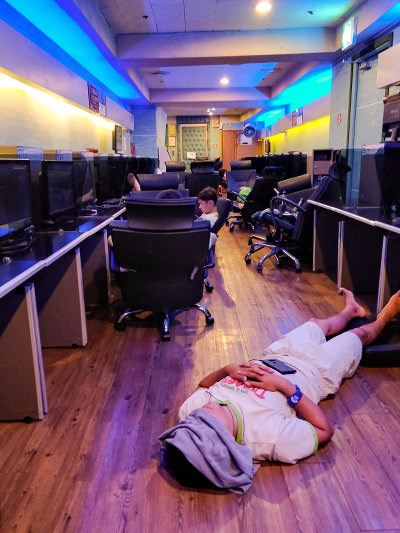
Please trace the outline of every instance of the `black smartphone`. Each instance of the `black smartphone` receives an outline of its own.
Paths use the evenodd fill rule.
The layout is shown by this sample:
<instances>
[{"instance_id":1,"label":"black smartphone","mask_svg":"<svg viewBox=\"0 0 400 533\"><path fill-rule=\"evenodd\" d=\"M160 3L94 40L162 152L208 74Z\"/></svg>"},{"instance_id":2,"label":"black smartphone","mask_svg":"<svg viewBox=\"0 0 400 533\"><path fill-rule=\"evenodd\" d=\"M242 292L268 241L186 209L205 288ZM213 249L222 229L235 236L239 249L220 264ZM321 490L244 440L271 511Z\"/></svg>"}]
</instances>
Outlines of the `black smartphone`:
<instances>
[{"instance_id":1,"label":"black smartphone","mask_svg":"<svg viewBox=\"0 0 400 533\"><path fill-rule=\"evenodd\" d=\"M296 369L279 360L275 359L261 359L262 363L267 366L277 371L282 374L291 374L296 373Z\"/></svg>"}]
</instances>

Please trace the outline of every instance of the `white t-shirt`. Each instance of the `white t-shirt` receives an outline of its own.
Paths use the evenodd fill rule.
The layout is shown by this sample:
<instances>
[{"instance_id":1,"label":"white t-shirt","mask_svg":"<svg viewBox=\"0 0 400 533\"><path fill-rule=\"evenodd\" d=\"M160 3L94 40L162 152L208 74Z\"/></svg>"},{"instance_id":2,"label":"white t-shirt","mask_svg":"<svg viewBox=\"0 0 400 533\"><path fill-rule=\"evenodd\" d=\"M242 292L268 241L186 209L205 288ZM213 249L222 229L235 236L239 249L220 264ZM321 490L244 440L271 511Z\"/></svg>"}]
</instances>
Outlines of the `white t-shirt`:
<instances>
[{"instance_id":1,"label":"white t-shirt","mask_svg":"<svg viewBox=\"0 0 400 533\"><path fill-rule=\"evenodd\" d=\"M230 401L240 412L243 423L243 444L250 448L254 460L276 460L288 463L293 463L314 453L319 445L314 427L304 420L297 418L295 410L288 405L286 397L281 392L272 392L249 386L228 376L213 385L208 389L199 389L183 403L179 411L179 416L182 420L193 410L203 406L210 401ZM336 391L344 377L350 377L354 372L361 357L362 346L359 338L351 332L344 333L327 342L320 328L314 322L308 322L284 336L264 351L264 356L282 360L297 370L295 374L287 374L285 377L300 388L308 397L316 403L323 397Z\"/></svg>"},{"instance_id":2,"label":"white t-shirt","mask_svg":"<svg viewBox=\"0 0 400 533\"><path fill-rule=\"evenodd\" d=\"M209 213L208 214L202 213L203 214L199 216L197 220L207 220L211 223L210 224L211 229L214 225L218 218L218 213L216 210L215 212Z\"/></svg>"},{"instance_id":3,"label":"white t-shirt","mask_svg":"<svg viewBox=\"0 0 400 533\"><path fill-rule=\"evenodd\" d=\"M211 212L213 213L204 214L204 213L200 216L199 216L197 220L207 220L210 222L210 226L211 230L218 218L218 212ZM213 245L214 241L213 242L213 238L210 234L209 245L210 249Z\"/></svg>"},{"instance_id":4,"label":"white t-shirt","mask_svg":"<svg viewBox=\"0 0 400 533\"><path fill-rule=\"evenodd\" d=\"M293 463L316 452L318 443L315 431L312 425L307 422L296 417L295 410L289 407L285 396L279 392L270 392L263 389L253 388L230 377L226 377L208 389L199 389L183 403L179 411L179 418L183 419L193 410L203 406L214 399L220 401L230 401L238 410L241 415L243 424L243 435L242 444L249 448L254 460L273 460Z\"/></svg>"}]
</instances>

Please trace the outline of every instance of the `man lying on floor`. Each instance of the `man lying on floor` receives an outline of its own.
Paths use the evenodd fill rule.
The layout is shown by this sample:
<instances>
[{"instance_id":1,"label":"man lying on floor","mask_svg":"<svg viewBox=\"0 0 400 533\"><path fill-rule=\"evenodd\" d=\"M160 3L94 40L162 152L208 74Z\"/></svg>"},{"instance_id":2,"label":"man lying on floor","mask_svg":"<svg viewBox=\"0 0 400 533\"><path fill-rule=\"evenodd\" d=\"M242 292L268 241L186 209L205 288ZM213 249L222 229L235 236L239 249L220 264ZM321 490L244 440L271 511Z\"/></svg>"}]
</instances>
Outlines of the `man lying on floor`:
<instances>
[{"instance_id":1,"label":"man lying on floor","mask_svg":"<svg viewBox=\"0 0 400 533\"><path fill-rule=\"evenodd\" d=\"M400 313L400 291L393 295L374 322L343 332L346 326L352 318L365 316L365 311L355 300L351 292L343 288L338 291L344 296L344 309L337 314L323 319L313 318L269 346L264 352L264 357L286 363L294 372L283 375L258 360L243 364L230 364L210 374L201 381L197 390L184 402L179 411L180 423L160 435L164 464L173 476L184 485L220 488L243 494L250 488L255 469L252 461L272 460L293 463L315 453L319 445L331 440L334 429L317 402L336 392L342 380L353 375L360 361L363 347L376 339L390 319ZM326 342L326 336L333 337Z\"/></svg>"}]
</instances>

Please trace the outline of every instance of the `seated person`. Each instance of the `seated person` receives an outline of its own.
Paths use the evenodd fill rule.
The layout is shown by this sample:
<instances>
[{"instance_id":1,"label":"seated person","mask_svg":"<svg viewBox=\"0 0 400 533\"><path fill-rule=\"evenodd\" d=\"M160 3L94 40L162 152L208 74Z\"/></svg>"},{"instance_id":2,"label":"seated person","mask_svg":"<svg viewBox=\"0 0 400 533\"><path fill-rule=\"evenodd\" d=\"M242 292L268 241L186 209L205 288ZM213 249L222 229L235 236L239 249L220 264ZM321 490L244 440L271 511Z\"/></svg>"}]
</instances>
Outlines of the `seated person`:
<instances>
[{"instance_id":1,"label":"seated person","mask_svg":"<svg viewBox=\"0 0 400 533\"><path fill-rule=\"evenodd\" d=\"M221 195L222 193L222 189L227 189L227 170L223 168L222 168L218 170L219 176L219 189L218 191Z\"/></svg>"},{"instance_id":2,"label":"seated person","mask_svg":"<svg viewBox=\"0 0 400 533\"><path fill-rule=\"evenodd\" d=\"M242 186L241 188L240 186L239 194L236 199L238 209L243 209L244 205L245 202L252 189L251 187L246 186Z\"/></svg>"},{"instance_id":3,"label":"seated person","mask_svg":"<svg viewBox=\"0 0 400 533\"><path fill-rule=\"evenodd\" d=\"M330 440L335 430L317 403L337 391L342 380L353 375L360 361L363 347L376 339L389 321L400 312L400 291L393 295L374 322L343 332L348 322L353 318L365 316L365 311L355 300L351 292L341 287L339 291L344 297L344 307L341 312L323 319L313 318L272 344L264 351L264 355L286 363L295 369L295 373L284 375L273 370L258 360L242 364L230 364L210 374L201 381L197 390L184 402L179 411L180 423L159 436L163 446L164 464L182 484L226 489L232 492L243 493L250 488L254 472L252 461L270 460L294 463L316 452L318 446ZM326 342L326 336L335 336Z\"/></svg>"},{"instance_id":4,"label":"seated person","mask_svg":"<svg viewBox=\"0 0 400 533\"><path fill-rule=\"evenodd\" d=\"M209 186L205 188L197 195L199 207L202 213L197 220L209 220L211 228L213 227L218 218L218 213L216 205L218 196L217 195L217 191L212 187ZM210 241L209 248L215 245L217 240L217 235L211 232L210 237Z\"/></svg>"}]
</instances>

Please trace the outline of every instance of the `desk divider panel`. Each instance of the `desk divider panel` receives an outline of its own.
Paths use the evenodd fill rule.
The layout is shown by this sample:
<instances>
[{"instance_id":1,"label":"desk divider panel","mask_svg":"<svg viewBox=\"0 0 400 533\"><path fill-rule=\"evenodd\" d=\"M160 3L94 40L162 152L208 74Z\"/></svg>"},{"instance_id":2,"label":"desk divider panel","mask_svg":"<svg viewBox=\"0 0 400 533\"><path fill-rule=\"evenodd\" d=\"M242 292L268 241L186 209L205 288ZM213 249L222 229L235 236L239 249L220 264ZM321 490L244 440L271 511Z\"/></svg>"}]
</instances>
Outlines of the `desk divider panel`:
<instances>
[{"instance_id":1,"label":"desk divider panel","mask_svg":"<svg viewBox=\"0 0 400 533\"><path fill-rule=\"evenodd\" d=\"M339 219L337 214L317 208L314 212L314 236L313 259L313 271L323 270L332 279L337 280L338 274L338 248L339 226Z\"/></svg>"},{"instance_id":2,"label":"desk divider panel","mask_svg":"<svg viewBox=\"0 0 400 533\"><path fill-rule=\"evenodd\" d=\"M382 230L362 222L350 219L344 220L343 241L343 252L342 273L341 277L342 285L356 293L369 293L378 294L383 234Z\"/></svg>"},{"instance_id":3,"label":"desk divider panel","mask_svg":"<svg viewBox=\"0 0 400 533\"><path fill-rule=\"evenodd\" d=\"M110 301L110 282L109 253L107 239L107 230L104 229L84 241L80 244L80 252L82 268L85 306L92 305L107 305Z\"/></svg>"},{"instance_id":4,"label":"desk divider panel","mask_svg":"<svg viewBox=\"0 0 400 533\"><path fill-rule=\"evenodd\" d=\"M3 297L0 309L0 410L0 420L22 420L26 418L36 419L42 419L47 409L47 403L43 369L42 355L36 310L35 292L33 284L29 283Z\"/></svg>"},{"instance_id":5,"label":"desk divider panel","mask_svg":"<svg viewBox=\"0 0 400 533\"><path fill-rule=\"evenodd\" d=\"M80 254L80 250L76 248L61 257L37 274L34 279L39 319L42 347L62 347L76 345L84 347L87 343L87 331Z\"/></svg>"}]
</instances>

